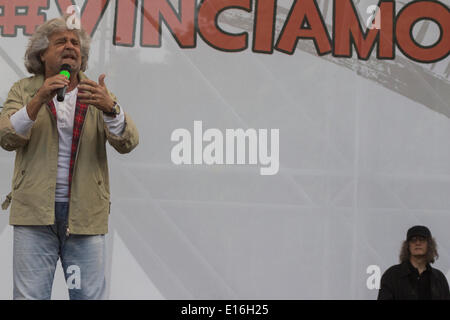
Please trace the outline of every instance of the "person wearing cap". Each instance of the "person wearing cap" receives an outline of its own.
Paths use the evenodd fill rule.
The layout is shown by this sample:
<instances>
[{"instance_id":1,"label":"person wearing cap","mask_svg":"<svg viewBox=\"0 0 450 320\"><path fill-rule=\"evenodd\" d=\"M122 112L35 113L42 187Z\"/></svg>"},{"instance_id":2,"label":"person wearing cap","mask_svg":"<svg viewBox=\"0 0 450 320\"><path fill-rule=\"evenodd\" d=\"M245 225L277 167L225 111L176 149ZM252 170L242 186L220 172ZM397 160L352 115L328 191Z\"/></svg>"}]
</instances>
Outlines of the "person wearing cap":
<instances>
[{"instance_id":1,"label":"person wearing cap","mask_svg":"<svg viewBox=\"0 0 450 320\"><path fill-rule=\"evenodd\" d=\"M438 256L436 241L432 236L430 230L424 226L413 226L408 230L406 239L403 243L400 254L400 263L389 268L382 276L377 300L450 300L450 295L449 286L446 278L442 272L435 268L431 267L430 263L434 263Z\"/></svg>"}]
</instances>

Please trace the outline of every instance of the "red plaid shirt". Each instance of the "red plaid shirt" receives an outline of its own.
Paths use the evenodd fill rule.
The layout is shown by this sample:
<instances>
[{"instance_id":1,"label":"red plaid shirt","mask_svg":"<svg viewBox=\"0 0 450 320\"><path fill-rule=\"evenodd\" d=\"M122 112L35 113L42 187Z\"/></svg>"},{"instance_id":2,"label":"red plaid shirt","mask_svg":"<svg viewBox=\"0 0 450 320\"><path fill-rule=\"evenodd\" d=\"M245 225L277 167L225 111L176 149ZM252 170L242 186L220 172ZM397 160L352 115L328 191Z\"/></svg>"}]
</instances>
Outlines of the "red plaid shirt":
<instances>
[{"instance_id":1,"label":"red plaid shirt","mask_svg":"<svg viewBox=\"0 0 450 320\"><path fill-rule=\"evenodd\" d=\"M68 197L70 197L71 184L72 180L74 165L81 132L85 118L86 113L88 108L88 105L80 103L77 98L74 120L72 141L71 152L70 166L69 173L69 192ZM52 113L57 121L56 109L52 99L48 104Z\"/></svg>"}]
</instances>

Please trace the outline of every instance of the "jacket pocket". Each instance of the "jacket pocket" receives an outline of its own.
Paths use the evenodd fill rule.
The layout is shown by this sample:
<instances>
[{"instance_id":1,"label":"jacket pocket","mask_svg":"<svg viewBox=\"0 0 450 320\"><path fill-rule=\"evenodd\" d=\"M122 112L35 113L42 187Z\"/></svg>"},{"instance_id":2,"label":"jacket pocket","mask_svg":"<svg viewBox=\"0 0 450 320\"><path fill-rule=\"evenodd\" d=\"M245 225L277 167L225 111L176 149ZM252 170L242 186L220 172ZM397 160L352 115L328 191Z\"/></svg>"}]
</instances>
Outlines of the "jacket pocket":
<instances>
[{"instance_id":1,"label":"jacket pocket","mask_svg":"<svg viewBox=\"0 0 450 320\"><path fill-rule=\"evenodd\" d=\"M106 186L103 180L101 179L97 179L97 184L98 192L99 194L101 199L108 200L109 202L110 196L110 195L108 191L106 190Z\"/></svg>"},{"instance_id":2,"label":"jacket pocket","mask_svg":"<svg viewBox=\"0 0 450 320\"><path fill-rule=\"evenodd\" d=\"M26 172L25 170L21 170L18 174L13 184L13 190L18 190L22 184L25 178Z\"/></svg>"}]
</instances>

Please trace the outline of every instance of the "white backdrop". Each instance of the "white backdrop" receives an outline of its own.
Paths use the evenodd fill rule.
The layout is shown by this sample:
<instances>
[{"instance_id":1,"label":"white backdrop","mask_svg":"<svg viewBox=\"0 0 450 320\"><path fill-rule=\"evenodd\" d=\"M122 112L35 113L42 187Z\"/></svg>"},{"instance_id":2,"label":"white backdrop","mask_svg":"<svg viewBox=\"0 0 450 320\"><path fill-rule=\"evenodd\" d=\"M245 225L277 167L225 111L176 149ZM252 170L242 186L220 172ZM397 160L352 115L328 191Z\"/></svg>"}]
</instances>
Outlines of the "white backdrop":
<instances>
[{"instance_id":1,"label":"white backdrop","mask_svg":"<svg viewBox=\"0 0 450 320\"><path fill-rule=\"evenodd\" d=\"M438 243L440 257L434 265L450 277L450 121L448 117L432 110L437 108L450 114L449 58L433 64L420 64L406 58L399 52L393 61L351 59L322 56L308 50L313 42L301 39L293 56L278 52L268 55L254 53L249 49L242 52L221 52L209 46L199 36L196 49L181 49L166 27L162 26L162 48L139 47L139 21L134 48L113 46L115 2L111 0L94 34L87 75L95 80L105 72L107 85L117 96L124 109L135 121L140 133L140 144L131 154L121 156L109 147L112 203L108 241L108 282L111 299L375 299L378 291L367 286L367 266L378 265L382 271L398 262L398 254L407 229L416 224L428 225ZM170 138L174 129L185 128L192 132L195 120L202 121L204 129L277 128L280 134L279 173L263 177L257 165L175 165L171 160L171 151L175 144ZM28 75L22 63L28 37L19 29L17 37L0 37L0 106L14 82ZM0 212L0 299L12 298L12 227L8 225L9 210ZM0 150L0 192L3 200L10 191L14 154ZM239 10L226 10L219 19L220 26L229 31L246 30L245 20L253 15ZM67 295L61 269L57 270L52 298L65 299ZM284 20L293 1L278 1L278 18ZM376 1L354 1L363 18L367 6ZM60 15L51 0L47 20ZM431 24L426 36L433 40L439 30ZM322 9L332 1L317 1ZM397 11L403 5L397 0Z\"/></svg>"}]
</instances>

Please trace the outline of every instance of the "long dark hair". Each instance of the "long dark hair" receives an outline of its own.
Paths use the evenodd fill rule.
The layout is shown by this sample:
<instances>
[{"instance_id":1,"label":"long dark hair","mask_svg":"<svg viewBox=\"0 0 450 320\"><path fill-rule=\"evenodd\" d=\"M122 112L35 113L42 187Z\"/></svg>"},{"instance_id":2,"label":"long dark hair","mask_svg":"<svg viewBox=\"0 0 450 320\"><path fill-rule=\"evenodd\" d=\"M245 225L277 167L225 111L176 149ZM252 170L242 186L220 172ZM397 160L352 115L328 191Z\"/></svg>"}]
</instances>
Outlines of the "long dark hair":
<instances>
[{"instance_id":1,"label":"long dark hair","mask_svg":"<svg viewBox=\"0 0 450 320\"><path fill-rule=\"evenodd\" d=\"M435 239L432 237L427 240L427 244L426 261L428 263L433 263L438 259L439 255L437 249L437 245ZM411 254L409 248L409 241L405 240L402 245L400 252L399 258L401 263L407 261L409 261Z\"/></svg>"}]
</instances>

